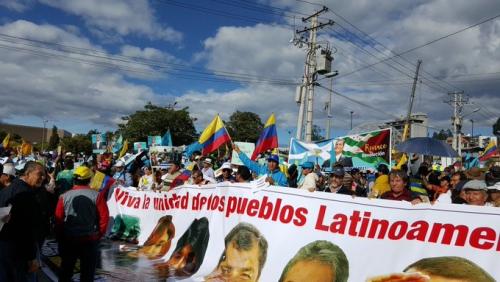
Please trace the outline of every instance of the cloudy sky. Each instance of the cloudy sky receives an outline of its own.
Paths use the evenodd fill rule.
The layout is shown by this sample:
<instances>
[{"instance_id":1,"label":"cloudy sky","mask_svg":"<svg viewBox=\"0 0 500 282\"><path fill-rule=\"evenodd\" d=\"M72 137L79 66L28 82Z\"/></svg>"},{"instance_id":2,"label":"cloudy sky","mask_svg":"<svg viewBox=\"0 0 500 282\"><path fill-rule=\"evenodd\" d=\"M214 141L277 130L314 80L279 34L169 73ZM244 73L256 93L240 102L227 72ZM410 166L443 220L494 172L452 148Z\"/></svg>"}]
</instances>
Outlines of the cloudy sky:
<instances>
[{"instance_id":1,"label":"cloudy sky","mask_svg":"<svg viewBox=\"0 0 500 282\"><path fill-rule=\"evenodd\" d=\"M469 134L473 118L475 133L491 134L491 126L500 113L500 17L452 36L357 72L353 71L418 46L500 14L499 0L426 0L404 1L382 0L377 1L357 0L319 1L277 0L272 1L216 0L185 1L179 0L85 0L0 0L0 121L37 126L42 126L44 120L72 132L86 132L91 129L114 130L121 117L142 108L148 101L165 106L177 102L176 107L189 106L200 131L217 112L225 119L236 110L257 112L264 121L271 112L276 112L281 140L294 135L298 109L294 101L295 83L300 82L303 71L305 51L290 43L294 30L305 26L300 18L322 8L312 1L328 6L331 10L321 15L320 22L334 20L335 24L320 31L318 40L335 50L333 68L341 74L332 81L335 91L362 103L355 103L336 94L333 98L333 135L344 135L350 128L350 111L354 111L354 126L392 119L405 114L417 59L422 59L421 78L417 87L414 111L429 114L431 129L449 128L452 108L443 102L451 91L465 91L473 104L465 107L465 113L481 108L466 118L463 131ZM324 128L326 123L325 103L330 98L325 90L317 89L315 98L314 123ZM319 83L330 88L330 80L324 79Z\"/></svg>"}]
</instances>

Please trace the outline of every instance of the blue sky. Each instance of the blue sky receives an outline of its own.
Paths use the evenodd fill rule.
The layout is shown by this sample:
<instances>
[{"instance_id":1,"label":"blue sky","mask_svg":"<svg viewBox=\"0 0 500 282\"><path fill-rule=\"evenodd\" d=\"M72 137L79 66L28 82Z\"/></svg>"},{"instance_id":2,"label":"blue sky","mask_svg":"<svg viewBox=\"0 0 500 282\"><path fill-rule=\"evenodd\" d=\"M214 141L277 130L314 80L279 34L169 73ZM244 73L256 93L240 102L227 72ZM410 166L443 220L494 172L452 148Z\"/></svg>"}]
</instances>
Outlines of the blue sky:
<instances>
[{"instance_id":1,"label":"blue sky","mask_svg":"<svg viewBox=\"0 0 500 282\"><path fill-rule=\"evenodd\" d=\"M71 132L85 132L91 129L114 130L120 117L141 108L147 101L167 105L176 101L179 106L189 106L197 120L196 125L200 131L217 112L225 119L236 110L258 112L264 123L271 111L276 113L281 143L285 143L296 124L298 108L294 102L295 86L271 84L268 80L300 81L305 52L289 43L293 33L293 14L298 28L303 27L299 17L317 10L319 6L292 0L227 1L219 0L184 1L178 0L128 1L0 0L0 57L1 91L0 121L41 126L44 119ZM338 96L333 98L333 136L345 135L349 130L350 111L354 111L354 126L367 125L405 115L415 60L424 60L422 77L418 86L414 111L428 113L432 130L450 127L451 107L442 102L450 90L464 90L475 104L466 107L465 113L479 107L480 111L467 118L475 120L475 134L490 134L492 124L499 115L498 74L500 70L499 19L395 59L334 81L335 90L372 107L357 104ZM498 7L493 0L482 0L473 5L467 1L423 0L406 3L398 1L378 1L374 3L347 1L320 1L334 10L325 14L323 20L333 19L337 24L320 32L320 39L336 49L334 67L341 75L400 51L408 49L457 30L494 14ZM329 99L326 91L317 89L315 103L315 123L324 129L326 123L325 102ZM242 74L253 81L213 77L217 74ZM147 65L131 61L130 57L146 59ZM465 121L464 132L470 133L470 122ZM170 74L165 67L175 68L175 75Z\"/></svg>"}]
</instances>

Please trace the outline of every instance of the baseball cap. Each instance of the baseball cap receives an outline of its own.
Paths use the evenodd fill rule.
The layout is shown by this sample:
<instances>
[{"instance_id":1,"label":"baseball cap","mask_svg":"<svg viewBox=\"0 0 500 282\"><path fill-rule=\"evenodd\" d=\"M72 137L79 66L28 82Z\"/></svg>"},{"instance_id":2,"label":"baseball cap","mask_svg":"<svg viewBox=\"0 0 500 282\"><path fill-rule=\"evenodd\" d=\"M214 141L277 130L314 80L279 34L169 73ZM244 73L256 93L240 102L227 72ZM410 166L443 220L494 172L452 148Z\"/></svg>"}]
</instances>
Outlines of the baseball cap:
<instances>
[{"instance_id":1,"label":"baseball cap","mask_svg":"<svg viewBox=\"0 0 500 282\"><path fill-rule=\"evenodd\" d=\"M475 180L480 180L484 179L484 173L477 167L473 167L465 172L466 176L470 179Z\"/></svg>"},{"instance_id":2,"label":"baseball cap","mask_svg":"<svg viewBox=\"0 0 500 282\"><path fill-rule=\"evenodd\" d=\"M361 171L357 168L353 168L350 170L351 174L359 173Z\"/></svg>"},{"instance_id":3,"label":"baseball cap","mask_svg":"<svg viewBox=\"0 0 500 282\"><path fill-rule=\"evenodd\" d=\"M308 161L306 162L305 162L300 166L304 169L310 169L314 168L314 164L312 162Z\"/></svg>"},{"instance_id":4,"label":"baseball cap","mask_svg":"<svg viewBox=\"0 0 500 282\"><path fill-rule=\"evenodd\" d=\"M332 170L331 174L335 175L336 176L342 176L342 178L345 174L345 172L344 168L340 167L334 167Z\"/></svg>"},{"instance_id":5,"label":"baseball cap","mask_svg":"<svg viewBox=\"0 0 500 282\"><path fill-rule=\"evenodd\" d=\"M205 163L212 164L212 160L209 158L205 158L203 162Z\"/></svg>"},{"instance_id":6,"label":"baseball cap","mask_svg":"<svg viewBox=\"0 0 500 282\"><path fill-rule=\"evenodd\" d=\"M91 169L85 166L80 166L74 170L73 175L77 178L83 180L91 178L93 175L93 173Z\"/></svg>"},{"instance_id":7,"label":"baseball cap","mask_svg":"<svg viewBox=\"0 0 500 282\"><path fill-rule=\"evenodd\" d=\"M267 161L273 161L279 164L279 156L277 155L272 155L268 157Z\"/></svg>"},{"instance_id":8,"label":"baseball cap","mask_svg":"<svg viewBox=\"0 0 500 282\"><path fill-rule=\"evenodd\" d=\"M222 170L227 169L231 170L232 168L231 169L231 164L228 162L226 162L222 164L221 169Z\"/></svg>"},{"instance_id":9,"label":"baseball cap","mask_svg":"<svg viewBox=\"0 0 500 282\"><path fill-rule=\"evenodd\" d=\"M488 189L485 182L481 180L471 180L467 182L466 182L463 188L465 189L474 190L480 190L487 191Z\"/></svg>"},{"instance_id":10,"label":"baseball cap","mask_svg":"<svg viewBox=\"0 0 500 282\"><path fill-rule=\"evenodd\" d=\"M488 189L488 191L493 192L496 190L496 191L500 191L500 182L498 182L493 185L487 187Z\"/></svg>"},{"instance_id":11,"label":"baseball cap","mask_svg":"<svg viewBox=\"0 0 500 282\"><path fill-rule=\"evenodd\" d=\"M113 166L118 167L123 167L125 163L123 161L119 160L115 163L115 165Z\"/></svg>"}]
</instances>

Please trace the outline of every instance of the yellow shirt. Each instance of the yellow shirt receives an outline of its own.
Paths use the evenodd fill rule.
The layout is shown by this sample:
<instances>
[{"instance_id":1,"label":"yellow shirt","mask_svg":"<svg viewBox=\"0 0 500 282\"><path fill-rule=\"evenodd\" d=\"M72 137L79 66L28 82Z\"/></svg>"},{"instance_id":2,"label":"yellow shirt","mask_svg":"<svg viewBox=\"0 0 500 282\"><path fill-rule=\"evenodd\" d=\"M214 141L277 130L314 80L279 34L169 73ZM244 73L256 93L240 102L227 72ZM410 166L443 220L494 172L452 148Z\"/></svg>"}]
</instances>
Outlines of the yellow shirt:
<instances>
[{"instance_id":1,"label":"yellow shirt","mask_svg":"<svg viewBox=\"0 0 500 282\"><path fill-rule=\"evenodd\" d=\"M374 197L379 197L384 193L388 191L390 191L389 179L388 175L382 175L378 177L377 177L375 181L374 185L372 189L372 195L376 196Z\"/></svg>"}]
</instances>

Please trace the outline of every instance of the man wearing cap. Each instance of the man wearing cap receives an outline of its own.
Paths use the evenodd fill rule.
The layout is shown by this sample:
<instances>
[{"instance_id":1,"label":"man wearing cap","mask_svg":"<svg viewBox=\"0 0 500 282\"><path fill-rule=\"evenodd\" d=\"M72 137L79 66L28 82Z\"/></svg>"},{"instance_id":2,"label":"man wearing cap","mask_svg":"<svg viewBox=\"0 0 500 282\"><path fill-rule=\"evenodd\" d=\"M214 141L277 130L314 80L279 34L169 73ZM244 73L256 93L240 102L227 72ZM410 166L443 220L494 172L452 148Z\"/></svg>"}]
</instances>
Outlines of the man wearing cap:
<instances>
[{"instance_id":1,"label":"man wearing cap","mask_svg":"<svg viewBox=\"0 0 500 282\"><path fill-rule=\"evenodd\" d=\"M345 172L344 168L340 165L338 164L333 167L331 175L330 182L328 186L325 190L325 192L337 193L338 194L353 195L356 193L344 185L343 186L343 181L345 173Z\"/></svg>"},{"instance_id":2,"label":"man wearing cap","mask_svg":"<svg viewBox=\"0 0 500 282\"><path fill-rule=\"evenodd\" d=\"M210 180L214 180L211 182L214 182L216 178L215 175L214 171L212 167L212 160L209 158L205 158L203 162L203 167L201 170L202 174L203 172L204 179Z\"/></svg>"},{"instance_id":3,"label":"man wearing cap","mask_svg":"<svg viewBox=\"0 0 500 282\"><path fill-rule=\"evenodd\" d=\"M133 182L132 175L128 172L125 169L125 164L123 161L119 160L115 163L114 167L116 168L116 171L113 177L119 185L122 185L128 187L133 186Z\"/></svg>"},{"instance_id":4,"label":"man wearing cap","mask_svg":"<svg viewBox=\"0 0 500 282\"><path fill-rule=\"evenodd\" d=\"M246 166L252 171L256 173L260 176L263 175L267 175L266 181L272 185L288 187L288 183L287 179L284 173L281 172L279 168L279 159L278 155L272 155L267 159L268 163L267 165L261 165L249 159L247 155L243 152L240 149L237 145L233 144L233 150L237 152L238 156L245 166Z\"/></svg>"},{"instance_id":5,"label":"man wearing cap","mask_svg":"<svg viewBox=\"0 0 500 282\"><path fill-rule=\"evenodd\" d=\"M161 191L167 191L171 189L171 186L175 179L180 175L181 175L180 169L180 165L179 163L174 161L170 161L169 163L169 167L167 173L162 176L161 179L163 183L163 188L162 186Z\"/></svg>"},{"instance_id":6,"label":"man wearing cap","mask_svg":"<svg viewBox=\"0 0 500 282\"><path fill-rule=\"evenodd\" d=\"M298 188L312 192L316 190L317 185L316 184L319 179L318 175L313 171L315 165L311 162L305 162L301 165L302 169L302 175L304 176L301 180L298 186Z\"/></svg>"},{"instance_id":7,"label":"man wearing cap","mask_svg":"<svg viewBox=\"0 0 500 282\"><path fill-rule=\"evenodd\" d=\"M482 206L489 205L488 203L487 205L488 193L488 189L485 182L481 180L471 180L467 182L466 182L463 188L465 191L467 204L469 205Z\"/></svg>"},{"instance_id":8,"label":"man wearing cap","mask_svg":"<svg viewBox=\"0 0 500 282\"><path fill-rule=\"evenodd\" d=\"M493 206L498 207L500 207L500 182L496 182L494 185L488 186L489 199L489 203Z\"/></svg>"},{"instance_id":9,"label":"man wearing cap","mask_svg":"<svg viewBox=\"0 0 500 282\"><path fill-rule=\"evenodd\" d=\"M93 173L88 167L81 166L74 170L74 187L59 197L55 212L56 233L59 244L59 251L62 260L61 265L61 272L59 275L59 282L70 281L73 275L73 270L78 258L80 261L80 281L94 281L94 277L98 254L98 246L100 238L105 234L107 228L109 213L105 197L96 191L91 189L89 186Z\"/></svg>"},{"instance_id":10,"label":"man wearing cap","mask_svg":"<svg viewBox=\"0 0 500 282\"><path fill-rule=\"evenodd\" d=\"M5 163L3 166L2 173L0 176L0 188L4 187L8 187L16 177L16 172L15 167L13 163Z\"/></svg>"},{"instance_id":11,"label":"man wearing cap","mask_svg":"<svg viewBox=\"0 0 500 282\"><path fill-rule=\"evenodd\" d=\"M235 182L235 178L232 174L233 170L232 172L231 164L228 162L226 162L222 164L221 168L222 174L218 177L217 178L217 183L226 182Z\"/></svg>"}]
</instances>

